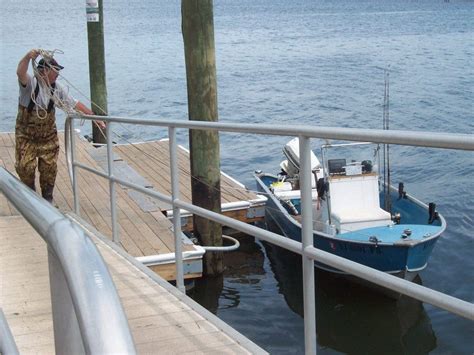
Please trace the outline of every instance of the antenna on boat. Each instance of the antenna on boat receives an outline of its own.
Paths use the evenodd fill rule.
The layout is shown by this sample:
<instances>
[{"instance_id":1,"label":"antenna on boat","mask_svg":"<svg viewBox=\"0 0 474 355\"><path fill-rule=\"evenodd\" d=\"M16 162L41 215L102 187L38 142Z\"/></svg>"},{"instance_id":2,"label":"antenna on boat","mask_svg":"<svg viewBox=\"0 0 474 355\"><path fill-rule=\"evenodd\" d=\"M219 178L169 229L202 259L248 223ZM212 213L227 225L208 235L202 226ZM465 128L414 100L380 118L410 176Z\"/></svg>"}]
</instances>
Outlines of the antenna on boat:
<instances>
[{"instance_id":1,"label":"antenna on boat","mask_svg":"<svg viewBox=\"0 0 474 355\"><path fill-rule=\"evenodd\" d=\"M383 154L384 174L384 207L387 212L391 213L391 207L390 184L390 144L384 144ZM389 73L389 69L384 69L384 93L383 116L383 130L389 130Z\"/></svg>"}]
</instances>

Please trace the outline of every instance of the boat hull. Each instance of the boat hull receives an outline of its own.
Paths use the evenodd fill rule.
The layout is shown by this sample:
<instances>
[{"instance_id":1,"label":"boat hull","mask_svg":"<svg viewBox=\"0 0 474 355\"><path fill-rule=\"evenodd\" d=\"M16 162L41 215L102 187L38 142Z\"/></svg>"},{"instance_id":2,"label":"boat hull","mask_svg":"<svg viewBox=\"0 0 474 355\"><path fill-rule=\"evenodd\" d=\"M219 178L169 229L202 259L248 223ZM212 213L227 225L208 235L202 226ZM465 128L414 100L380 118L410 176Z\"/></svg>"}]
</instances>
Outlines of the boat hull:
<instances>
[{"instance_id":1,"label":"boat hull","mask_svg":"<svg viewBox=\"0 0 474 355\"><path fill-rule=\"evenodd\" d=\"M416 277L419 271L423 270L427 265L429 257L439 237L440 233L424 240L420 241L403 241L396 243L381 243L363 242L343 239L339 236L332 236L321 232L313 231L314 246L319 249L378 270L392 274L402 278L411 280ZM286 211L260 178L256 176L257 183L259 191L266 194L268 198L266 212L266 219L267 223L271 223L279 229L284 236L296 241L301 242L301 224L297 221ZM329 266L316 262L314 266L335 273L344 274L344 272L335 269Z\"/></svg>"}]
</instances>

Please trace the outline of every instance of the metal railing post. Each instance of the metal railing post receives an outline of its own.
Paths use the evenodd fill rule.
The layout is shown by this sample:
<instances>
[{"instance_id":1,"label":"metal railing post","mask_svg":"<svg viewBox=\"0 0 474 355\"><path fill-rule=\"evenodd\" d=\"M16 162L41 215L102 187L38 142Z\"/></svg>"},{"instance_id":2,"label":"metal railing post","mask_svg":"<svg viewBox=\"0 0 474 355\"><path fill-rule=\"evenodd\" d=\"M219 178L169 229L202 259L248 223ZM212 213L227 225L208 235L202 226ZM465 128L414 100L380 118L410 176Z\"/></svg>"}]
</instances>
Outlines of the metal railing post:
<instances>
[{"instance_id":1,"label":"metal railing post","mask_svg":"<svg viewBox=\"0 0 474 355\"><path fill-rule=\"evenodd\" d=\"M80 216L80 206L78 193L77 170L75 164L75 143L74 122L74 118L70 117L70 130L66 134L70 133L71 150L71 154L72 176L72 184L74 203L74 211L76 215Z\"/></svg>"},{"instance_id":2,"label":"metal railing post","mask_svg":"<svg viewBox=\"0 0 474 355\"><path fill-rule=\"evenodd\" d=\"M314 261L304 253L306 247L313 246L312 200L311 173L311 154L310 139L301 135L299 138L300 164L300 169L299 174L300 178L301 200L302 230L301 234L302 242L303 284L304 296L304 318L305 340L305 354L316 354L316 322L315 299L315 282Z\"/></svg>"},{"instance_id":3,"label":"metal railing post","mask_svg":"<svg viewBox=\"0 0 474 355\"><path fill-rule=\"evenodd\" d=\"M55 345L55 352L58 354L84 354L85 350L80 329L68 285L63 272L62 267L54 252L48 246L48 258L50 282L50 287L52 310Z\"/></svg>"},{"instance_id":4,"label":"metal railing post","mask_svg":"<svg viewBox=\"0 0 474 355\"><path fill-rule=\"evenodd\" d=\"M108 122L106 126L107 149L108 177L109 182L110 204L111 212L112 232L112 236L113 242L118 244L120 241L120 237L118 232L117 223L116 206L115 183L112 178L114 177L113 170L113 159L114 161L113 153L112 128L112 122Z\"/></svg>"},{"instance_id":5,"label":"metal railing post","mask_svg":"<svg viewBox=\"0 0 474 355\"><path fill-rule=\"evenodd\" d=\"M176 131L176 127L169 127L169 141L170 161L171 183L173 207L173 224L175 244L176 274L176 284L178 289L184 293L185 293L183 270L182 239L181 241L181 217L180 208L176 206L174 202L179 199L179 175L177 154Z\"/></svg>"},{"instance_id":6,"label":"metal railing post","mask_svg":"<svg viewBox=\"0 0 474 355\"><path fill-rule=\"evenodd\" d=\"M10 329L7 321L1 308L0 309L0 354L11 355L18 355L19 353L18 349L13 336Z\"/></svg>"}]
</instances>

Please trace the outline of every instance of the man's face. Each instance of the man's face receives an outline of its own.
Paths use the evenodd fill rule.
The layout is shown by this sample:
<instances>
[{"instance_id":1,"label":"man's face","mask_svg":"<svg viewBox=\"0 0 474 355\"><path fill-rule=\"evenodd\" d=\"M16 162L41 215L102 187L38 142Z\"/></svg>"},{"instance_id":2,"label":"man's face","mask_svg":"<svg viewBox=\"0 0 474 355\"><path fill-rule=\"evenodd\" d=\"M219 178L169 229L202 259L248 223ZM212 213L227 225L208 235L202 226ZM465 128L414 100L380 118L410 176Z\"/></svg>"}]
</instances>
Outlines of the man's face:
<instances>
[{"instance_id":1,"label":"man's face","mask_svg":"<svg viewBox=\"0 0 474 355\"><path fill-rule=\"evenodd\" d=\"M46 70L48 70L48 74L47 75L49 83L55 83L56 80L59 74L59 70L58 70L55 68L50 68Z\"/></svg>"},{"instance_id":2,"label":"man's face","mask_svg":"<svg viewBox=\"0 0 474 355\"><path fill-rule=\"evenodd\" d=\"M47 67L40 70L40 75L50 84L55 83L56 80L59 74L59 70L52 68Z\"/></svg>"}]
</instances>

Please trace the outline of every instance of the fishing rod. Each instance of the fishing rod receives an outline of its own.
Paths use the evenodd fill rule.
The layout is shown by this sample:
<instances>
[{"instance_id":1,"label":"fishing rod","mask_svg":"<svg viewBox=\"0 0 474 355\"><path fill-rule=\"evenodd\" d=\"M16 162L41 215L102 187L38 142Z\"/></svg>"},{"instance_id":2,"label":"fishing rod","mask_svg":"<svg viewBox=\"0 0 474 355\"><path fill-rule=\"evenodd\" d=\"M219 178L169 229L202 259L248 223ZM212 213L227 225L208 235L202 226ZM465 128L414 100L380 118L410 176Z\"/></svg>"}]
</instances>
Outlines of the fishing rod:
<instances>
[{"instance_id":1,"label":"fishing rod","mask_svg":"<svg viewBox=\"0 0 474 355\"><path fill-rule=\"evenodd\" d=\"M384 144L383 156L384 164L384 204L385 210L391 214L391 205L390 186L391 182L390 171L390 144ZM389 97L390 99L389 90L389 71L387 68L384 72L384 94L383 117L383 130L390 130L389 121Z\"/></svg>"}]
</instances>

